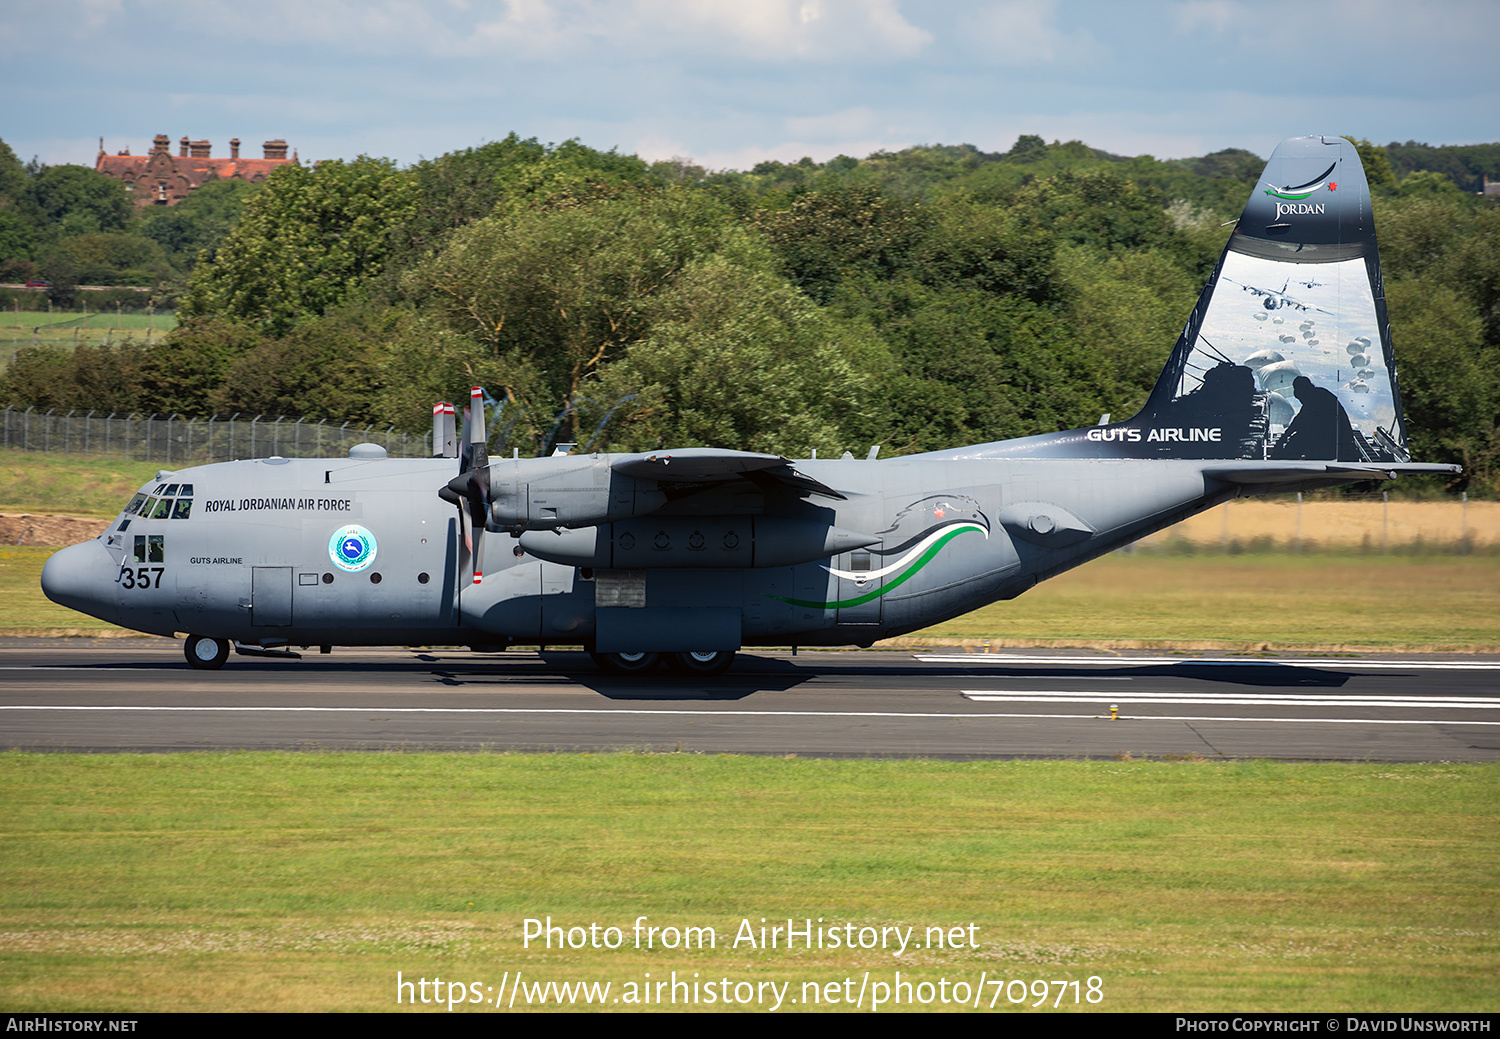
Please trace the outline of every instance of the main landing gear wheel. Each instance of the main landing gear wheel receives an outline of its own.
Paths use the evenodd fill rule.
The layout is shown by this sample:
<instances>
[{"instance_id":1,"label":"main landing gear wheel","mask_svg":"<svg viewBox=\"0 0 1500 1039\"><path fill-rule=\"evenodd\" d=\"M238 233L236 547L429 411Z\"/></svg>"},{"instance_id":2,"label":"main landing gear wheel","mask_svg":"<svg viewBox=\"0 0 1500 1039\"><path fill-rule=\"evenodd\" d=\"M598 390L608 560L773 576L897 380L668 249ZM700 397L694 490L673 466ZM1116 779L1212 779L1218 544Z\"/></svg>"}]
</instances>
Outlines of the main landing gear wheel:
<instances>
[{"instance_id":1,"label":"main landing gear wheel","mask_svg":"<svg viewBox=\"0 0 1500 1039\"><path fill-rule=\"evenodd\" d=\"M226 640L193 635L187 638L184 644L184 652L188 663L195 669L214 670L221 668L228 658L230 651L230 643Z\"/></svg>"},{"instance_id":2,"label":"main landing gear wheel","mask_svg":"<svg viewBox=\"0 0 1500 1039\"><path fill-rule=\"evenodd\" d=\"M661 659L661 654L650 652L638 652L634 653L591 653L592 658L601 669L620 675L639 675L655 670Z\"/></svg>"},{"instance_id":3,"label":"main landing gear wheel","mask_svg":"<svg viewBox=\"0 0 1500 1039\"><path fill-rule=\"evenodd\" d=\"M680 674L696 676L712 676L724 673L732 663L736 653L729 651L693 651L670 653L665 656L666 663L671 670Z\"/></svg>"}]
</instances>

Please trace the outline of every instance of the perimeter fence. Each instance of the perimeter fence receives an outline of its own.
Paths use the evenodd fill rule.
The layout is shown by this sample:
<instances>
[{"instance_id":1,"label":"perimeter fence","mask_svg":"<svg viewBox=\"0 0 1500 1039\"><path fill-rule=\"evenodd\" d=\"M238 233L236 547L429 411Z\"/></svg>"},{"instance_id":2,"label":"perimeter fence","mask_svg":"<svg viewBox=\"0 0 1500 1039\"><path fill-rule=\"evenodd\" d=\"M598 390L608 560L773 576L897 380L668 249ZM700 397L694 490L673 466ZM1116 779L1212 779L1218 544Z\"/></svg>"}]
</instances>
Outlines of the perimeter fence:
<instances>
[{"instance_id":1,"label":"perimeter fence","mask_svg":"<svg viewBox=\"0 0 1500 1039\"><path fill-rule=\"evenodd\" d=\"M391 457L430 457L431 434L410 434L358 423L260 415L198 418L184 418L178 415L102 413L98 411L19 409L12 406L4 408L0 446L14 450L66 453L158 462L168 467L283 455L287 457L327 457L344 455L353 445L368 442L383 446Z\"/></svg>"},{"instance_id":2,"label":"perimeter fence","mask_svg":"<svg viewBox=\"0 0 1500 1039\"><path fill-rule=\"evenodd\" d=\"M1234 500L1120 550L1173 554L1258 554L1266 552L1375 555L1500 555L1500 502L1469 500L1468 495L1436 501L1400 501L1380 491L1325 498L1295 494ZM409 434L368 424L258 415L199 418L9 407L0 412L0 445L8 449L149 461L167 468L280 455L287 457L340 457L356 444L370 442L382 446L391 458L431 457L431 433Z\"/></svg>"}]
</instances>

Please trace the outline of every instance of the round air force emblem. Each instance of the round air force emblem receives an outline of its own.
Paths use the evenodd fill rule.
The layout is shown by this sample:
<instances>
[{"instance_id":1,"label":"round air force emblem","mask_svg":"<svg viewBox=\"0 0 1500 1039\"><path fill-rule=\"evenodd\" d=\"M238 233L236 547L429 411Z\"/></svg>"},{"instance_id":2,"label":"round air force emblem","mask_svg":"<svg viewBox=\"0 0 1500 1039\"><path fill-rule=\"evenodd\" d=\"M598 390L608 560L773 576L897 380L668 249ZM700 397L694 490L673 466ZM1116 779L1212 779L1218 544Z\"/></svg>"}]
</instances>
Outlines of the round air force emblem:
<instances>
[{"instance_id":1,"label":"round air force emblem","mask_svg":"<svg viewBox=\"0 0 1500 1039\"><path fill-rule=\"evenodd\" d=\"M347 525L336 530L329 541L329 555L335 565L346 572L357 572L370 565L375 560L377 552L376 538L369 530L359 525Z\"/></svg>"}]
</instances>

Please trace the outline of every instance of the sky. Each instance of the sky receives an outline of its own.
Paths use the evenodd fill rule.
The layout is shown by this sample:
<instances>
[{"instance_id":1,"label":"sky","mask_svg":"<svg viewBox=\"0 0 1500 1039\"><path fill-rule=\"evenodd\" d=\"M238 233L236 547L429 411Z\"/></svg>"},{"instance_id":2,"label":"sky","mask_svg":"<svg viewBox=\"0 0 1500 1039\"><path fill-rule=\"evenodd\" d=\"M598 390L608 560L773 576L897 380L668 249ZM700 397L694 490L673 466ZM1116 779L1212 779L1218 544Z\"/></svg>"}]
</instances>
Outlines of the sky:
<instances>
[{"instance_id":1,"label":"sky","mask_svg":"<svg viewBox=\"0 0 1500 1039\"><path fill-rule=\"evenodd\" d=\"M568 139L653 160L685 158L712 169L746 169L763 160L827 159L928 143L973 144L986 151L1007 151L1021 133L1084 143L1119 154L1185 158L1237 146L1264 156L1284 137L1334 133L1372 140L1459 144L1500 140L1500 81L1495 62L1500 16L1497 0L1260 0L924 0L204 0L0 0L0 136L22 160L93 165L102 135L106 151L148 152L154 134L211 140L214 156L227 156L229 138L242 138L242 155L259 158L261 141L283 137L304 161L372 155L407 164L515 134L553 144Z\"/></svg>"}]
</instances>

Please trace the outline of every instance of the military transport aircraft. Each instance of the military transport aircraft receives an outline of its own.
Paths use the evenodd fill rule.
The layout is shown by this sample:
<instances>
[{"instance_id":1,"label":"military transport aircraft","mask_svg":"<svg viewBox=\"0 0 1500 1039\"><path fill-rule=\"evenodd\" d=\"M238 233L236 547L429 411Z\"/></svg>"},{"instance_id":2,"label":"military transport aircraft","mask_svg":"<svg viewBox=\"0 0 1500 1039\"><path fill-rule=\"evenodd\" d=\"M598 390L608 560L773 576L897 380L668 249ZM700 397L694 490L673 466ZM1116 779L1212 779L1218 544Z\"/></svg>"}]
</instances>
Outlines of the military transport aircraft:
<instances>
[{"instance_id":1,"label":"military transport aircraft","mask_svg":"<svg viewBox=\"0 0 1500 1039\"><path fill-rule=\"evenodd\" d=\"M799 459L703 446L641 453L487 458L482 405L460 439L452 405L435 408L437 459L394 459L367 443L334 460L269 457L158 473L98 539L57 552L43 569L42 587L51 600L128 628L163 636L186 631L186 658L194 668L218 669L231 653L288 653L292 646L575 644L616 673L645 672L663 662L685 674L717 674L746 645L868 645L1025 592L1036 583L1234 497L1459 470L1455 466L1413 463L1408 452L1367 185L1356 151L1341 137L1285 140L1268 161L1265 183L1301 185L1294 198L1278 190L1253 194L1142 411L1127 421L898 458ZM1300 304L1329 312L1318 333L1360 349L1362 392L1340 381L1349 358L1270 329L1255 299L1217 286L1290 283L1309 288Z\"/></svg>"},{"instance_id":2,"label":"military transport aircraft","mask_svg":"<svg viewBox=\"0 0 1500 1039\"><path fill-rule=\"evenodd\" d=\"M1281 290L1267 289L1247 284L1240 284L1241 288L1261 299L1261 304L1268 312L1288 307L1302 311L1321 308L1313 308L1287 293L1291 280L1287 278ZM1313 288L1323 284L1312 280L1297 283ZM1224 281L1231 281L1226 277Z\"/></svg>"}]
</instances>

